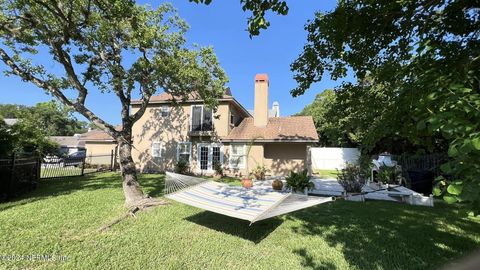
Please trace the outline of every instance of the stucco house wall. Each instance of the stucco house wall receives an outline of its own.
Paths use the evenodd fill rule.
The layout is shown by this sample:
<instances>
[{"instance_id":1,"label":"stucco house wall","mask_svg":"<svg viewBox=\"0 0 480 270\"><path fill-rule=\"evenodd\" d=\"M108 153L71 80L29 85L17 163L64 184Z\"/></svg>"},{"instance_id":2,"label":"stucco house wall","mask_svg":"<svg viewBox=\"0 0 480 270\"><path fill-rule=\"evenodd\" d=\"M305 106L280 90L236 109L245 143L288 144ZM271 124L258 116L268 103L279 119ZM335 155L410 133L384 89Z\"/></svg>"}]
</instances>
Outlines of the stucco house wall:
<instances>
[{"instance_id":1,"label":"stucco house wall","mask_svg":"<svg viewBox=\"0 0 480 270\"><path fill-rule=\"evenodd\" d=\"M91 164L99 165L104 164L111 164L111 153L116 151L116 142L112 141L85 141L86 155L86 163Z\"/></svg>"},{"instance_id":2,"label":"stucco house wall","mask_svg":"<svg viewBox=\"0 0 480 270\"><path fill-rule=\"evenodd\" d=\"M191 119L191 115L192 105L201 105L201 103L186 103L176 106L168 105L169 109L169 116L162 116L161 108L166 104L150 104L144 114L133 126L133 134L134 148L132 151L132 156L137 167L141 171L160 171L173 170L177 161L177 147L179 142L191 142L191 153L190 164L191 168L197 168L197 154L196 147L199 142L219 142L221 136L226 136L229 131L228 117L229 113L229 104L226 102L221 102L218 107L217 111L214 115L213 120L214 130L211 136L189 136L189 127ZM152 144L157 141L162 143L162 148L161 157L152 157ZM132 105L132 113L135 113L140 107Z\"/></svg>"}]
</instances>

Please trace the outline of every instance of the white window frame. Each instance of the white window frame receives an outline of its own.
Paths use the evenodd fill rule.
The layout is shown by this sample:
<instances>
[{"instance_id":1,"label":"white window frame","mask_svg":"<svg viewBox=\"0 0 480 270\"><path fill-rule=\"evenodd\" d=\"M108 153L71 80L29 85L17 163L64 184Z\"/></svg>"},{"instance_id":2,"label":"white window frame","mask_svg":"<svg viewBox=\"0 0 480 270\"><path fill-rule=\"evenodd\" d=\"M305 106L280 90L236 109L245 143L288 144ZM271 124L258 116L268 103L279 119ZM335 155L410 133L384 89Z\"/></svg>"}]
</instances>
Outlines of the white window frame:
<instances>
[{"instance_id":1,"label":"white window frame","mask_svg":"<svg viewBox=\"0 0 480 270\"><path fill-rule=\"evenodd\" d=\"M205 106L202 104L193 104L192 106L191 104L190 119L190 130L188 131L192 131L193 127L193 108L196 107L202 107L201 114L201 123L199 124L203 125L204 118L204 114ZM211 110L212 128L213 128L214 123L214 119L213 110Z\"/></svg>"},{"instance_id":2,"label":"white window frame","mask_svg":"<svg viewBox=\"0 0 480 270\"><path fill-rule=\"evenodd\" d=\"M152 157L156 158L160 158L162 157L163 147L163 142L157 140L152 142L151 151L151 153ZM155 151L158 150L159 154L158 156L155 152ZM157 147L158 149L156 149Z\"/></svg>"},{"instance_id":3,"label":"white window frame","mask_svg":"<svg viewBox=\"0 0 480 270\"><path fill-rule=\"evenodd\" d=\"M188 145L188 150L189 158L188 162L189 164L191 163L192 155L192 143L190 142L178 142L177 145L177 151L176 158L178 162L179 160L180 154L188 154L185 152L180 153L181 147L181 145Z\"/></svg>"},{"instance_id":4,"label":"white window frame","mask_svg":"<svg viewBox=\"0 0 480 270\"><path fill-rule=\"evenodd\" d=\"M162 105L161 105L160 109L161 115L162 117L166 117L170 116L170 106L168 104L164 104ZM166 113L166 115L164 115L162 114Z\"/></svg>"},{"instance_id":5,"label":"white window frame","mask_svg":"<svg viewBox=\"0 0 480 270\"><path fill-rule=\"evenodd\" d=\"M197 171L201 173L202 172L212 173L214 172L213 159L213 148L216 147L220 147L220 163L223 164L224 162L224 145L220 143L197 143L197 149L196 147L197 153ZM207 169L202 171L201 166L201 153L200 148L203 147L208 147L208 154Z\"/></svg>"},{"instance_id":6,"label":"white window frame","mask_svg":"<svg viewBox=\"0 0 480 270\"><path fill-rule=\"evenodd\" d=\"M237 169L245 169L246 167L247 158L246 148L246 144L242 144L236 143L237 144L232 144L230 145L229 154L229 164L230 168ZM241 157L243 156L243 164L242 166L238 166L236 165L232 162L234 157ZM233 150L234 146L243 146L243 153L242 155L234 154L233 155Z\"/></svg>"}]
</instances>

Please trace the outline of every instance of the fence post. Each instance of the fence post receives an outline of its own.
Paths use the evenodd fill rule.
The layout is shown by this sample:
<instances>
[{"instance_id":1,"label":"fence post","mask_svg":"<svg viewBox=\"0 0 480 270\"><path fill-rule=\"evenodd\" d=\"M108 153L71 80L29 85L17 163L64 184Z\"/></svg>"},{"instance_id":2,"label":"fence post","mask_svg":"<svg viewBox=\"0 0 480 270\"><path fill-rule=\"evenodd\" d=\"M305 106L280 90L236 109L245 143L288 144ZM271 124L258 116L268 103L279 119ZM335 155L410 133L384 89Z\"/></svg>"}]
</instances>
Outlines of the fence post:
<instances>
[{"instance_id":1,"label":"fence post","mask_svg":"<svg viewBox=\"0 0 480 270\"><path fill-rule=\"evenodd\" d=\"M114 169L114 151L112 148L111 153L110 160L111 162L110 167L110 171L113 171Z\"/></svg>"},{"instance_id":2,"label":"fence post","mask_svg":"<svg viewBox=\"0 0 480 270\"><path fill-rule=\"evenodd\" d=\"M41 168L42 162L41 164L42 158L40 153L38 153L37 160L37 176L36 178L37 182L40 180L41 176Z\"/></svg>"},{"instance_id":3,"label":"fence post","mask_svg":"<svg viewBox=\"0 0 480 270\"><path fill-rule=\"evenodd\" d=\"M81 172L81 176L84 176L84 171L86 158L86 154L82 159L83 160L82 165Z\"/></svg>"},{"instance_id":4,"label":"fence post","mask_svg":"<svg viewBox=\"0 0 480 270\"><path fill-rule=\"evenodd\" d=\"M114 171L117 167L117 163L118 153L118 146L119 145L115 146L114 153Z\"/></svg>"},{"instance_id":5,"label":"fence post","mask_svg":"<svg viewBox=\"0 0 480 270\"><path fill-rule=\"evenodd\" d=\"M15 189L14 185L15 171L15 153L16 152L12 153L11 162L11 171L9 184L7 192L7 196L14 196L14 194L13 194Z\"/></svg>"}]
</instances>

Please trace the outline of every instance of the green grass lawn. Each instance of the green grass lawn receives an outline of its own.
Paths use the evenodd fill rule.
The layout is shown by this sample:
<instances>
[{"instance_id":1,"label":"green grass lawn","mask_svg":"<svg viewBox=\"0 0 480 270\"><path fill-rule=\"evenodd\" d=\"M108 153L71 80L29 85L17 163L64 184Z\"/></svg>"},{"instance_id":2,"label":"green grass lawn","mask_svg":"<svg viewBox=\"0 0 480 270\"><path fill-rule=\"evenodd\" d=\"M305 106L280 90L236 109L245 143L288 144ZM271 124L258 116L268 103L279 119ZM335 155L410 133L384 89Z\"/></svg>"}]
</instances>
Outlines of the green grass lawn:
<instances>
[{"instance_id":1,"label":"green grass lawn","mask_svg":"<svg viewBox=\"0 0 480 270\"><path fill-rule=\"evenodd\" d=\"M336 178L338 173L338 171L336 170L315 170L314 173L317 176L321 178Z\"/></svg>"},{"instance_id":2,"label":"green grass lawn","mask_svg":"<svg viewBox=\"0 0 480 270\"><path fill-rule=\"evenodd\" d=\"M433 208L382 202L372 202L360 203L341 201L325 204L285 216L256 223L251 226L246 222L204 211L174 202L168 205L139 213L136 218L129 218L114 226L109 231L97 232L100 227L123 214L123 196L119 174L105 173L76 178L42 180L38 189L13 202L0 204L0 255L49 255L53 254L69 257L64 261L0 260L0 269L207 269L364 269L434 269L468 254L480 246L480 221L465 218L457 207L440 204ZM156 197L162 196L164 179L162 175L142 175L141 181L145 191Z\"/></svg>"}]
</instances>

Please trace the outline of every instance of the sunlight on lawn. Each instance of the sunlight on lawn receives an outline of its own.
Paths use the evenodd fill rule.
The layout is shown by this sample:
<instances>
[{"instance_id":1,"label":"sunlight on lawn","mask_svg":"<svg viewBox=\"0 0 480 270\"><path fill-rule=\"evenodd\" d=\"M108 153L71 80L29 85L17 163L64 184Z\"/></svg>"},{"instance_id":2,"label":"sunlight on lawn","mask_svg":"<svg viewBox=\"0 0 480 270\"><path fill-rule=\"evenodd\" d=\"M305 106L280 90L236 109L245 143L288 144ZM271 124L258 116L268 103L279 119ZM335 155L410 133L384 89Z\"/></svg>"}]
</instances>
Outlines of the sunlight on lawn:
<instances>
[{"instance_id":1,"label":"sunlight on lawn","mask_svg":"<svg viewBox=\"0 0 480 270\"><path fill-rule=\"evenodd\" d=\"M0 261L0 268L5 269L27 268L32 269L107 269L111 268L128 269L198 268L237 269L253 268L262 269L297 269L301 268L324 269L393 269L435 269L448 262L468 254L480 246L480 221L464 218L457 207L439 204L434 208L430 208L383 202L372 202L360 203L340 201L319 206L278 218L263 221L250 226L248 222L234 219L173 202L169 205L143 212L116 225L108 231L98 232L99 227L124 214L123 196L119 174L105 173L76 178L43 180L37 190L16 201L0 204L0 254L7 255L55 254L69 257L66 261ZM155 197L163 196L164 175L141 175L141 182L146 192Z\"/></svg>"}]
</instances>

